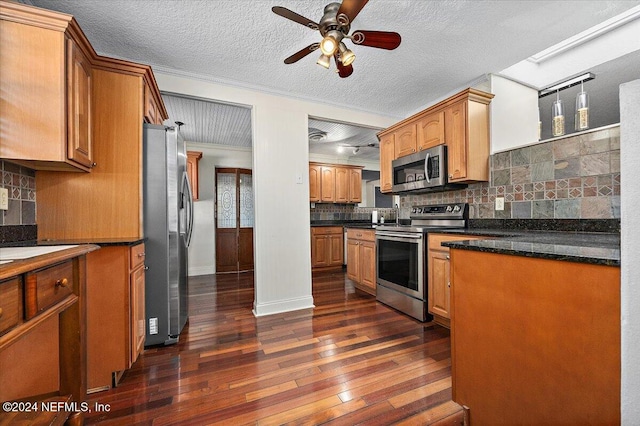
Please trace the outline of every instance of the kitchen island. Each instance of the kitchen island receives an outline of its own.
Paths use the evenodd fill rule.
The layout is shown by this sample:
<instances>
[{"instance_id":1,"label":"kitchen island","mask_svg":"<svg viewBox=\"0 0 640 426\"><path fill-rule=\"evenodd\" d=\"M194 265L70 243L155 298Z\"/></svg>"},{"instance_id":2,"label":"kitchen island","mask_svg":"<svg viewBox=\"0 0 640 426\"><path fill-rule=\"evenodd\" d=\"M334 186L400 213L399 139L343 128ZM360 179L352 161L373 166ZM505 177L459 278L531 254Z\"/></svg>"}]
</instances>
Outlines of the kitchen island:
<instances>
[{"instance_id":1,"label":"kitchen island","mask_svg":"<svg viewBox=\"0 0 640 426\"><path fill-rule=\"evenodd\" d=\"M600 233L586 234L576 233L485 230L486 235L495 238L441 243L451 249L451 325L453 400L466 407L472 424L528 423L533 424L618 424L620 420L620 262L619 235Z\"/></svg>"}]
</instances>

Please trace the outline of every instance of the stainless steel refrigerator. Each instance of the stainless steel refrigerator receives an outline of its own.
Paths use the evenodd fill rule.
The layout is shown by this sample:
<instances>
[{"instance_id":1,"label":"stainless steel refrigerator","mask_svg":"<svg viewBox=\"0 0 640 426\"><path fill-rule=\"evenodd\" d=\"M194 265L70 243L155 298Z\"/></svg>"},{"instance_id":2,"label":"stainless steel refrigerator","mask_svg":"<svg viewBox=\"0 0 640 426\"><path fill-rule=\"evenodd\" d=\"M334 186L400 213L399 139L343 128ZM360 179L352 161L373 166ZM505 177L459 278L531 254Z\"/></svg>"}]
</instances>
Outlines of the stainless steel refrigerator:
<instances>
[{"instance_id":1,"label":"stainless steel refrigerator","mask_svg":"<svg viewBox=\"0 0 640 426\"><path fill-rule=\"evenodd\" d=\"M176 343L188 317L188 288L187 251L191 237L193 218L193 200L186 168L186 147L178 128L160 125L144 124L144 168L144 221L146 277L145 296L146 332L145 346Z\"/></svg>"}]
</instances>

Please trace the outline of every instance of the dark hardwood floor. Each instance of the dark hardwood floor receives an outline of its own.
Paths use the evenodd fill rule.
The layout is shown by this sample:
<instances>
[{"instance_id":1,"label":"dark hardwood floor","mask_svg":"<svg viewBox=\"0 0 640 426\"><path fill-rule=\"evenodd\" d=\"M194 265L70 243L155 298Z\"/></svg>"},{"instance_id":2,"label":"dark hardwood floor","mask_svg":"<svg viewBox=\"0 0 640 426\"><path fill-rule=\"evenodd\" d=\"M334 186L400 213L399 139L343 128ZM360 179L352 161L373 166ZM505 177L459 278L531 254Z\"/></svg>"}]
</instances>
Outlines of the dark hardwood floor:
<instances>
[{"instance_id":1,"label":"dark hardwood floor","mask_svg":"<svg viewBox=\"0 0 640 426\"><path fill-rule=\"evenodd\" d=\"M208 424L243 425L320 424L353 425L429 424L440 425L462 424L463 414L459 406L451 401L451 368L449 331L435 324L418 322L379 303L372 297L356 290L342 272L314 275L313 288L315 308L258 318L253 317L253 273L190 277L190 320L177 345L147 349L123 378L117 388L90 396L90 407L96 402L109 405L110 412L91 412L87 418L87 424L203 425Z\"/></svg>"}]
</instances>

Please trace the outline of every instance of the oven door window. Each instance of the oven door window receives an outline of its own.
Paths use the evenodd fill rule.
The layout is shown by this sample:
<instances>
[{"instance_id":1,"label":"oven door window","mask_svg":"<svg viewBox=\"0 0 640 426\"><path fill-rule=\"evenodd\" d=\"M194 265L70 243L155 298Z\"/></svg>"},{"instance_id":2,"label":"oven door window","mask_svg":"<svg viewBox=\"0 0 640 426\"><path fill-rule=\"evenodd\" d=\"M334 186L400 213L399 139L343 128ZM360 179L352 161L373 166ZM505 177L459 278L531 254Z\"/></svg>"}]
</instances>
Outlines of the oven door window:
<instances>
[{"instance_id":1,"label":"oven door window","mask_svg":"<svg viewBox=\"0 0 640 426\"><path fill-rule=\"evenodd\" d=\"M415 242L396 241L380 239L378 241L378 277L383 280L393 283L414 291L419 291L419 244Z\"/></svg>"}]
</instances>

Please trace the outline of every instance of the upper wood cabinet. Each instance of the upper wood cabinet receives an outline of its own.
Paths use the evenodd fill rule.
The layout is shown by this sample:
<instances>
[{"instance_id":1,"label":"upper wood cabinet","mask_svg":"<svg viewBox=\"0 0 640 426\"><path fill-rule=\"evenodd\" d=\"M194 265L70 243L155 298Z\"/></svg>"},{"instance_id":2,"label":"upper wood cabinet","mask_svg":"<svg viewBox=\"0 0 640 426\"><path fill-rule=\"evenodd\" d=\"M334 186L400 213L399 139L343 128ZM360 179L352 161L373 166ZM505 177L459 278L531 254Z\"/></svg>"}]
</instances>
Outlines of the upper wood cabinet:
<instances>
[{"instance_id":1,"label":"upper wood cabinet","mask_svg":"<svg viewBox=\"0 0 640 426\"><path fill-rule=\"evenodd\" d=\"M199 161L202 157L203 153L196 151L187 151L187 172L191 186L193 198L194 202L199 199L199 186L198 182L199 176Z\"/></svg>"},{"instance_id":2,"label":"upper wood cabinet","mask_svg":"<svg viewBox=\"0 0 640 426\"><path fill-rule=\"evenodd\" d=\"M446 143L445 142L445 115L444 111L439 111L427 115L417 121L417 142L418 150L422 150Z\"/></svg>"},{"instance_id":3,"label":"upper wood cabinet","mask_svg":"<svg viewBox=\"0 0 640 426\"><path fill-rule=\"evenodd\" d=\"M333 203L358 203L362 201L362 166L337 165L314 163L309 163L309 180L310 202Z\"/></svg>"},{"instance_id":4,"label":"upper wood cabinet","mask_svg":"<svg viewBox=\"0 0 640 426\"><path fill-rule=\"evenodd\" d=\"M144 237L143 210L143 141L144 97L145 85L151 87L162 118L167 116L151 70L149 66L97 56L93 61L92 80L92 112L97 119L92 121L94 167L91 173L74 173L43 171L36 171L38 232L38 239L81 239L85 241L99 241L109 238L129 239L136 240Z\"/></svg>"},{"instance_id":5,"label":"upper wood cabinet","mask_svg":"<svg viewBox=\"0 0 640 426\"><path fill-rule=\"evenodd\" d=\"M392 161L397 158L395 154L395 137L393 132L380 137L380 192L392 192L393 178Z\"/></svg>"},{"instance_id":6,"label":"upper wood cabinet","mask_svg":"<svg viewBox=\"0 0 640 426\"><path fill-rule=\"evenodd\" d=\"M158 107L158 103L156 99L153 94L152 90L149 84L145 84L144 95L144 119L147 123L156 124L162 124L165 118L162 115Z\"/></svg>"},{"instance_id":7,"label":"upper wood cabinet","mask_svg":"<svg viewBox=\"0 0 640 426\"><path fill-rule=\"evenodd\" d=\"M92 143L92 59L96 54L75 20L72 16L5 1L0 3L0 45L0 61L2 68L0 75L0 108L3 122L0 134L0 157L36 170L90 171L94 162Z\"/></svg>"},{"instance_id":8,"label":"upper wood cabinet","mask_svg":"<svg viewBox=\"0 0 640 426\"><path fill-rule=\"evenodd\" d=\"M446 144L448 153L448 175L450 182L468 183L489 180L489 104L493 98L492 94L473 89L467 89L378 133L380 144L380 160L381 192L391 192L393 183L392 160L439 145ZM393 145L395 152L390 149Z\"/></svg>"},{"instance_id":9,"label":"upper wood cabinet","mask_svg":"<svg viewBox=\"0 0 640 426\"><path fill-rule=\"evenodd\" d=\"M417 138L416 123L411 123L403 126L394 132L395 148L396 156L401 157L415 153L417 149Z\"/></svg>"},{"instance_id":10,"label":"upper wood cabinet","mask_svg":"<svg viewBox=\"0 0 640 426\"><path fill-rule=\"evenodd\" d=\"M322 166L310 164L309 167L309 175L310 197L310 202L321 202L321 172Z\"/></svg>"}]
</instances>

